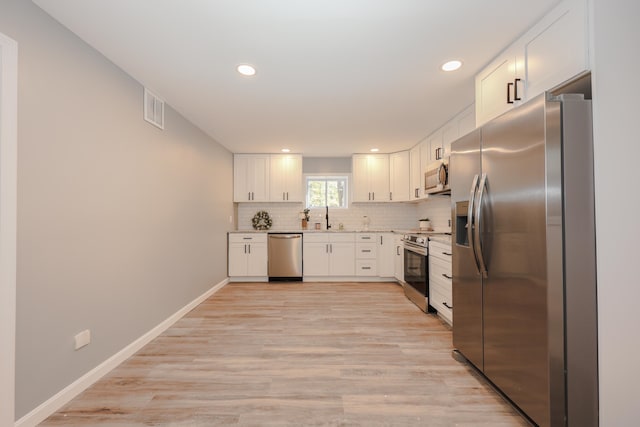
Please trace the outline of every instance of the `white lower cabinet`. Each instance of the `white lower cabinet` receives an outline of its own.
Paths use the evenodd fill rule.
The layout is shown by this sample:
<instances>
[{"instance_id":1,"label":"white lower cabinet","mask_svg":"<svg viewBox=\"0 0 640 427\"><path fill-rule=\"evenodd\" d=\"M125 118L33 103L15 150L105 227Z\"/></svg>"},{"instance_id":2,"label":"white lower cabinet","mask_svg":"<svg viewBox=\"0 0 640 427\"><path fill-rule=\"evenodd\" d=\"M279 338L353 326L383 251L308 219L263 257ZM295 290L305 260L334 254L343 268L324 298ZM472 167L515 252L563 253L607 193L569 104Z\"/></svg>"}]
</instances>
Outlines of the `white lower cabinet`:
<instances>
[{"instance_id":1,"label":"white lower cabinet","mask_svg":"<svg viewBox=\"0 0 640 427\"><path fill-rule=\"evenodd\" d=\"M394 252L393 256L394 260L394 276L400 283L404 282L404 246L402 241L403 235L401 234L395 234L394 237Z\"/></svg>"},{"instance_id":2,"label":"white lower cabinet","mask_svg":"<svg viewBox=\"0 0 640 427\"><path fill-rule=\"evenodd\" d=\"M303 275L308 277L311 276L355 276L355 237L353 233L305 233L303 240Z\"/></svg>"},{"instance_id":3,"label":"white lower cabinet","mask_svg":"<svg viewBox=\"0 0 640 427\"><path fill-rule=\"evenodd\" d=\"M378 233L376 238L377 242L377 273L379 277L395 277L395 256L396 250L394 237L394 233Z\"/></svg>"},{"instance_id":4,"label":"white lower cabinet","mask_svg":"<svg viewBox=\"0 0 640 427\"><path fill-rule=\"evenodd\" d=\"M377 259L378 261L377 248L377 235L374 233L357 233L356 238L356 276L378 276Z\"/></svg>"},{"instance_id":5,"label":"white lower cabinet","mask_svg":"<svg viewBox=\"0 0 640 427\"><path fill-rule=\"evenodd\" d=\"M308 278L319 277L354 278L352 280L363 280L386 281L393 277L403 279L403 266L398 267L398 262L403 263L403 252L401 239L403 235L397 235L390 232L370 233L310 232L303 235L303 276ZM268 281L268 254L267 233L239 233L229 233L228 242L228 274L231 281Z\"/></svg>"},{"instance_id":6,"label":"white lower cabinet","mask_svg":"<svg viewBox=\"0 0 640 427\"><path fill-rule=\"evenodd\" d=\"M268 274L267 253L267 233L249 233L245 234L237 233L230 233L228 241L228 273L229 277L250 280L266 280Z\"/></svg>"},{"instance_id":7,"label":"white lower cabinet","mask_svg":"<svg viewBox=\"0 0 640 427\"><path fill-rule=\"evenodd\" d=\"M438 241L429 241L429 303L438 313L442 318L450 324L453 323L452 279L451 245Z\"/></svg>"}]
</instances>

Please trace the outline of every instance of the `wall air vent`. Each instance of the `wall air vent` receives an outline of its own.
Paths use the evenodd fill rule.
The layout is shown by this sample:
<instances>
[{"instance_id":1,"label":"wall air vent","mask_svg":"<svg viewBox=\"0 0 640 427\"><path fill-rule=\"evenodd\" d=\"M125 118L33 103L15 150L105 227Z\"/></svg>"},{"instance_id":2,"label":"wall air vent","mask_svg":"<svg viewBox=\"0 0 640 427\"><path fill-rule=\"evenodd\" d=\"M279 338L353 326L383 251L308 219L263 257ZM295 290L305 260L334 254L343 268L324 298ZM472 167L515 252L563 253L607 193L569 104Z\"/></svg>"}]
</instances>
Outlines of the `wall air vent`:
<instances>
[{"instance_id":1,"label":"wall air vent","mask_svg":"<svg viewBox=\"0 0 640 427\"><path fill-rule=\"evenodd\" d=\"M164 129L164 101L152 92L145 88L144 91L144 119L148 122L156 126L161 129Z\"/></svg>"}]
</instances>

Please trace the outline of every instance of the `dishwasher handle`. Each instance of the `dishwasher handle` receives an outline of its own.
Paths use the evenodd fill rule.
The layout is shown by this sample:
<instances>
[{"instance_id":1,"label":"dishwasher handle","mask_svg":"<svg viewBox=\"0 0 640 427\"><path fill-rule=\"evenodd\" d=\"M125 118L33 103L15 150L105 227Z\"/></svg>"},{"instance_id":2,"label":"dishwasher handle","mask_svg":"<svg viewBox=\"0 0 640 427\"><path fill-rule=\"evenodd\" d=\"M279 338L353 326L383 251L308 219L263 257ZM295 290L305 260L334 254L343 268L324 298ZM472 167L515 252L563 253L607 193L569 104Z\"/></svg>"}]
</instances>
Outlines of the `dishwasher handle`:
<instances>
[{"instance_id":1,"label":"dishwasher handle","mask_svg":"<svg viewBox=\"0 0 640 427\"><path fill-rule=\"evenodd\" d=\"M302 238L302 235L300 234L269 234L268 236L269 238L282 239L293 239Z\"/></svg>"}]
</instances>

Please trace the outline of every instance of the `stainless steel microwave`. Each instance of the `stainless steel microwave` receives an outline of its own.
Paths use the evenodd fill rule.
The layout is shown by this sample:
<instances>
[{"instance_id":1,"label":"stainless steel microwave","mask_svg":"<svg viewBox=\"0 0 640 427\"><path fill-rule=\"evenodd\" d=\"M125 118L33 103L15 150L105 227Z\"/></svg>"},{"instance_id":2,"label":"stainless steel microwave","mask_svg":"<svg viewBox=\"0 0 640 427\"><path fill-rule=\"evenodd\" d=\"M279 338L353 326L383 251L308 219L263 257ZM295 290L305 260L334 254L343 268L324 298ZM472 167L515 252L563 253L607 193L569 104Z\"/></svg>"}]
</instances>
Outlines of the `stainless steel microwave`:
<instances>
[{"instance_id":1,"label":"stainless steel microwave","mask_svg":"<svg viewBox=\"0 0 640 427\"><path fill-rule=\"evenodd\" d=\"M429 164L425 173L424 182L425 182L424 189L426 194L433 194L450 192L448 168L449 170L449 157L445 157L444 159L433 162Z\"/></svg>"}]
</instances>

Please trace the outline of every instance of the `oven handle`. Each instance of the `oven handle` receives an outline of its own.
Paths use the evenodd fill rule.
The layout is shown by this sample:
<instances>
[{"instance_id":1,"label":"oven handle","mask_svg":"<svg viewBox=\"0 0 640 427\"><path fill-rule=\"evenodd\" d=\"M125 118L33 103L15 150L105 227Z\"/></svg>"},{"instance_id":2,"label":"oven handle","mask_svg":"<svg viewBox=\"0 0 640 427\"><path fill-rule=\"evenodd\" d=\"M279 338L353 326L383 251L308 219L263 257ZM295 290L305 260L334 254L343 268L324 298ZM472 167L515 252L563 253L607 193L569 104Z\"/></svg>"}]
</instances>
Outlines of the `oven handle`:
<instances>
[{"instance_id":1,"label":"oven handle","mask_svg":"<svg viewBox=\"0 0 640 427\"><path fill-rule=\"evenodd\" d=\"M469 242L469 245L473 253L477 271L480 272L480 265L477 253L476 252L476 246L474 240L474 229L475 223L473 218L474 212L474 207L476 192L477 191L479 175L477 173L473 178L470 191L468 207L467 218L467 238Z\"/></svg>"}]
</instances>

